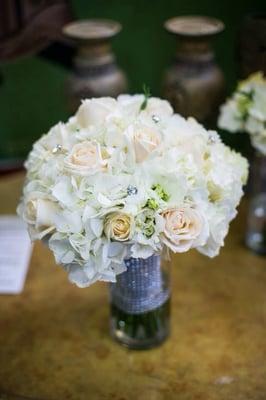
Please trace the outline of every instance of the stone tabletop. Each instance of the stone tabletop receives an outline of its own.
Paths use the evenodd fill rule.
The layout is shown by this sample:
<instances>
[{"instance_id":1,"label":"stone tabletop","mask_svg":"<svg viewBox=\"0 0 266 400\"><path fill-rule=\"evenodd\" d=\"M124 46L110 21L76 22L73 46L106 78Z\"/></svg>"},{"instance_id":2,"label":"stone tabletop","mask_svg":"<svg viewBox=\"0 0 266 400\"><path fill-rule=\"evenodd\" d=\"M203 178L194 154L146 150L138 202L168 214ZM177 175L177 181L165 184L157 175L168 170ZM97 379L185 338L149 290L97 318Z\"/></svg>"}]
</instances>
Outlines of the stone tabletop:
<instances>
[{"instance_id":1,"label":"stone tabletop","mask_svg":"<svg viewBox=\"0 0 266 400\"><path fill-rule=\"evenodd\" d=\"M130 351L113 342L108 333L108 307L107 284L98 283L87 289L79 289L68 282L66 273L54 263L52 254L40 243L35 244L25 288L21 295L0 295L0 400L68 400L259 400L266 400L266 265L265 258L254 255L243 246L245 211L243 206L239 215L232 225L229 235L219 257L211 260L193 251L172 257L172 333L170 339L158 349L143 351ZM22 185L23 174L0 178L0 213L14 213Z\"/></svg>"}]
</instances>

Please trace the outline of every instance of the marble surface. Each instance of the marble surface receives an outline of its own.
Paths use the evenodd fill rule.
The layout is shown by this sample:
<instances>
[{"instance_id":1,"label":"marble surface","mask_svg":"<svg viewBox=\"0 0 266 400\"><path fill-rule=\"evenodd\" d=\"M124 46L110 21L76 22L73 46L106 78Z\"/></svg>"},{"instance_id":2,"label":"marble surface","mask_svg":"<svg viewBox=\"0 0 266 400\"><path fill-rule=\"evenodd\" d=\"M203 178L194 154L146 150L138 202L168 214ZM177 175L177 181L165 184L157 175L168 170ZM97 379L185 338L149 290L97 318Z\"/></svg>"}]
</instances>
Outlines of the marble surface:
<instances>
[{"instance_id":1,"label":"marble surface","mask_svg":"<svg viewBox=\"0 0 266 400\"><path fill-rule=\"evenodd\" d=\"M243 245L245 212L242 205L239 216L233 224L225 246L219 257L211 260L193 251L189 253L175 256L172 262L172 333L170 339L158 349L139 352L125 349L111 340L108 333L108 305L107 286L101 282L87 289L79 289L68 282L66 274L60 267L55 265L52 254L40 243L36 243L24 292L20 295L0 295L0 399L19 400L33 399L44 400L176 400L266 400L266 259L252 254ZM0 213L13 213L20 194L23 175L16 175L0 179Z\"/></svg>"}]
</instances>

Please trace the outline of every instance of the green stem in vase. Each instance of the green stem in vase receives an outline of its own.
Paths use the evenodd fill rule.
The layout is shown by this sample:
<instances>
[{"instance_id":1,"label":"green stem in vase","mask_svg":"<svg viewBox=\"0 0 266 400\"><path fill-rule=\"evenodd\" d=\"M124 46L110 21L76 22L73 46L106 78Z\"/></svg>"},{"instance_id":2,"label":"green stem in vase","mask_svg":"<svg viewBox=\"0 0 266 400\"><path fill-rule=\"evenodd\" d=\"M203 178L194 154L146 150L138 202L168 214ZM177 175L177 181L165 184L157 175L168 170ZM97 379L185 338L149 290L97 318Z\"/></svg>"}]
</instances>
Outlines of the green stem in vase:
<instances>
[{"instance_id":1,"label":"green stem in vase","mask_svg":"<svg viewBox=\"0 0 266 400\"><path fill-rule=\"evenodd\" d=\"M111 308L112 320L119 338L124 338L125 346L127 341L129 342L128 347L139 349L151 347L157 343L159 344L162 341L167 337L169 330L169 322L170 302L169 298L166 302L156 309L151 311L139 314L128 314L120 309L115 305L111 303Z\"/></svg>"}]
</instances>

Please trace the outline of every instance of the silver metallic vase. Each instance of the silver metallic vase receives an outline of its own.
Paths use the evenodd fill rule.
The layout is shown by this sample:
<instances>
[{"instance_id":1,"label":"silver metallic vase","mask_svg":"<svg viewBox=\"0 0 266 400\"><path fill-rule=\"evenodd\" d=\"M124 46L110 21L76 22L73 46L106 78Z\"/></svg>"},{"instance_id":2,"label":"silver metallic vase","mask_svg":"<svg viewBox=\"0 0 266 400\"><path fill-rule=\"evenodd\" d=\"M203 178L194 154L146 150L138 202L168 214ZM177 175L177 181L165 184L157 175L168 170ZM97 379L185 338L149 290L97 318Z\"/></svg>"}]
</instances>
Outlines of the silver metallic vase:
<instances>
[{"instance_id":1,"label":"silver metallic vase","mask_svg":"<svg viewBox=\"0 0 266 400\"><path fill-rule=\"evenodd\" d=\"M125 264L127 268L125 272L117 276L117 282L110 285L111 320L110 321L111 334L113 338L123 345L133 349L145 349L154 347L160 344L168 337L170 330L170 295L169 272L169 262L165 260L159 255L154 255L146 259L136 258L130 258L125 260Z\"/></svg>"}]
</instances>

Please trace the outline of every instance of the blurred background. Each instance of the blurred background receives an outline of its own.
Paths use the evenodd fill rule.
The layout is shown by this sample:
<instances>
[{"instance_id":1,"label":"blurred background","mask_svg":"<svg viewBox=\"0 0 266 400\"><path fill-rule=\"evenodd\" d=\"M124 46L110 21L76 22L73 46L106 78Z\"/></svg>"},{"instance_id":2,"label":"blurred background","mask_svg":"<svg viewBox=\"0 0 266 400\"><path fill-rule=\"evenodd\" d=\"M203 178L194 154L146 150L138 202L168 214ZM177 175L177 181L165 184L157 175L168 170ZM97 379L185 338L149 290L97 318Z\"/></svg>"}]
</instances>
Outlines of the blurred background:
<instances>
[{"instance_id":1,"label":"blurred background","mask_svg":"<svg viewBox=\"0 0 266 400\"><path fill-rule=\"evenodd\" d=\"M265 0L225 0L221 1L205 0L93 0L52 1L36 0L1 0L0 11L0 166L2 170L19 166L31 148L34 141L60 120L65 121L70 114L66 91L66 81L71 69L75 46L61 34L62 28L67 22L80 19L105 18L119 22L123 29L112 39L112 47L117 63L127 76L128 82L128 89L130 93L142 92L144 82L150 89L153 96L162 96L163 74L174 58L176 46L176 38L168 33L163 27L166 20L175 16L190 15L203 15L217 18L225 24L225 30L218 35L213 42L217 63L225 74L225 95L230 93L234 88L238 79L244 75L239 62L239 33L246 29L246 44L253 38L245 27L247 16L255 15L260 25L263 21L265 28L266 10ZM224 141L239 150L247 152L248 138L221 132ZM258 49L262 60L266 58L265 29Z\"/></svg>"}]
</instances>

